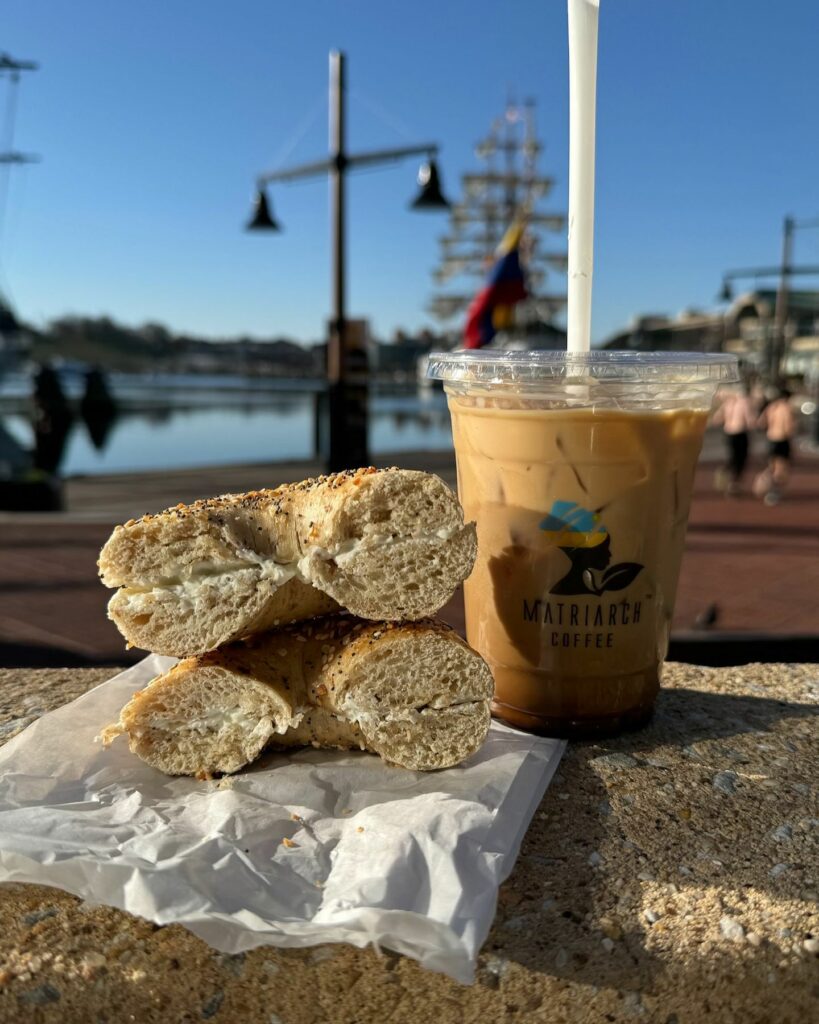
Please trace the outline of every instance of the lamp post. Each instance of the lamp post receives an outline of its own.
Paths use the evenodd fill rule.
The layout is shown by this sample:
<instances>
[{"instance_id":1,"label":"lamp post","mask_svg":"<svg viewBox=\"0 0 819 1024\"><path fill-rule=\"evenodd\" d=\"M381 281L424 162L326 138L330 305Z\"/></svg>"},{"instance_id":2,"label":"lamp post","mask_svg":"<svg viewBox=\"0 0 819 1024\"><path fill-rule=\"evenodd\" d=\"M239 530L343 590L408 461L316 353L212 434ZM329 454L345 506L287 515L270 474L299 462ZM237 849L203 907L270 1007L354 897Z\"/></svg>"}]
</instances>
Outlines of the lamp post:
<instances>
[{"instance_id":1,"label":"lamp post","mask_svg":"<svg viewBox=\"0 0 819 1024\"><path fill-rule=\"evenodd\" d=\"M435 159L439 147L433 143L350 154L346 149L345 84L345 55L340 52L330 52L329 121L330 154L326 159L261 174L257 179L257 196L253 214L247 225L248 230L278 231L280 227L272 214L265 190L267 185L329 175L330 183L332 246L331 288L332 305L326 367L328 387L329 436L326 457L328 471L333 472L344 468L367 465L369 461L367 438L367 393L366 370L351 367L346 310L346 175L350 169L393 163L412 156L426 156L427 161L419 173L420 192L411 205L416 210L447 210L450 205L442 193Z\"/></svg>"},{"instance_id":2,"label":"lamp post","mask_svg":"<svg viewBox=\"0 0 819 1024\"><path fill-rule=\"evenodd\" d=\"M785 348L790 282L790 277L794 275L819 275L819 266L815 265L794 266L792 262L793 252L793 236L796 229L819 227L819 218L810 219L797 222L792 216L785 216L783 223L782 261L778 267L760 267L726 271L723 276L723 283L719 298L723 301L730 301L733 296L730 281L739 278L780 277L777 290L772 332L768 332L766 339L766 370L769 380L774 381L778 379Z\"/></svg>"}]
</instances>

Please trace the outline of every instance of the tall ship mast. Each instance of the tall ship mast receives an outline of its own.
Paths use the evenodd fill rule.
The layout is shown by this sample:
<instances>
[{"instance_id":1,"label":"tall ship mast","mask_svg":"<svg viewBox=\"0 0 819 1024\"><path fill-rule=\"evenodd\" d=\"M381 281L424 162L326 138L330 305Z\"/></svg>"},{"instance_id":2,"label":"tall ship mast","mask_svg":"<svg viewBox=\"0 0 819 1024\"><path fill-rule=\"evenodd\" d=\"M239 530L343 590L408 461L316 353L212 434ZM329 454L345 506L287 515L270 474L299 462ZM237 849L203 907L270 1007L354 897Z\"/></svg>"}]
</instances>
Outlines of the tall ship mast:
<instances>
[{"instance_id":1,"label":"tall ship mast","mask_svg":"<svg viewBox=\"0 0 819 1024\"><path fill-rule=\"evenodd\" d=\"M534 99L529 99L519 105L510 100L503 117L495 119L487 136L478 142L475 152L484 169L462 175L462 199L452 206L448 233L439 238L440 260L431 276L438 287L426 310L457 333L469 305L491 267L504 234L519 216L524 218L527 227L521 247L521 260L524 266L529 297L516 308L515 323L499 340L509 340L564 333L554 322L566 306L563 279L555 292L550 277L565 275L567 267L565 244L566 215L542 209L542 202L550 194L555 179L539 174L538 161L544 146L536 136Z\"/></svg>"}]
</instances>

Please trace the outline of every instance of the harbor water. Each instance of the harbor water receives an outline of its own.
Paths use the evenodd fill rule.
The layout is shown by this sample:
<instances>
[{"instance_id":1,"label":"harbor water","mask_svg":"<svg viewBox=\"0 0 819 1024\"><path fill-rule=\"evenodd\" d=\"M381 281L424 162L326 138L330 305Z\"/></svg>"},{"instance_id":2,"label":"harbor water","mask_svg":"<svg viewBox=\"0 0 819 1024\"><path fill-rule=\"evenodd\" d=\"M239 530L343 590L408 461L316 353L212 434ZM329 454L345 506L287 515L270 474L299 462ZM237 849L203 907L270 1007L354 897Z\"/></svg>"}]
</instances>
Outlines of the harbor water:
<instances>
[{"instance_id":1,"label":"harbor water","mask_svg":"<svg viewBox=\"0 0 819 1024\"><path fill-rule=\"evenodd\" d=\"M135 375L111 374L109 380L118 411L103 430L90 428L78 414L68 429L59 469L63 477L124 472L299 459L313 457L317 404L320 400L321 382L179 374ZM370 394L370 447L373 454L414 450L443 450L451 447L451 433L444 395L440 391L411 387L372 387ZM0 424L23 448L30 449L34 442L29 375L11 372L0 379ZM82 392L82 376L63 372L60 378L68 398L77 404Z\"/></svg>"}]
</instances>

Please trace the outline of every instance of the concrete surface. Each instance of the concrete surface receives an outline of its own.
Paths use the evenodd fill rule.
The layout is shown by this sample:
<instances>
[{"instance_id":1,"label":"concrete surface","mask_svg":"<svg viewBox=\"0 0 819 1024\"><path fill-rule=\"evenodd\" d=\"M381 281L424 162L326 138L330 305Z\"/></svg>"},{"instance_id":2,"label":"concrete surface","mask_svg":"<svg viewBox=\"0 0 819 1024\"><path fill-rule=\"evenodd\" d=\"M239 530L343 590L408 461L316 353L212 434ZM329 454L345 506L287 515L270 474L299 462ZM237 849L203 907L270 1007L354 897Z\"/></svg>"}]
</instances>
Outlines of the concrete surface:
<instances>
[{"instance_id":1,"label":"concrete surface","mask_svg":"<svg viewBox=\"0 0 819 1024\"><path fill-rule=\"evenodd\" d=\"M495 923L482 952L475 985L463 987L398 956L331 945L298 951L259 950L235 957L219 955L178 925L163 929L110 908L90 905L57 890L31 885L0 885L0 1023L240 1022L244 1024L426 1024L521 1022L657 1022L661 1024L799 1024L819 1018L819 815L817 811L819 666L771 665L719 670L669 664L654 721L644 730L604 744L571 745L524 841L516 868L502 889ZM38 715L79 695L109 675L105 670L0 670L0 737L8 739Z\"/></svg>"}]
</instances>

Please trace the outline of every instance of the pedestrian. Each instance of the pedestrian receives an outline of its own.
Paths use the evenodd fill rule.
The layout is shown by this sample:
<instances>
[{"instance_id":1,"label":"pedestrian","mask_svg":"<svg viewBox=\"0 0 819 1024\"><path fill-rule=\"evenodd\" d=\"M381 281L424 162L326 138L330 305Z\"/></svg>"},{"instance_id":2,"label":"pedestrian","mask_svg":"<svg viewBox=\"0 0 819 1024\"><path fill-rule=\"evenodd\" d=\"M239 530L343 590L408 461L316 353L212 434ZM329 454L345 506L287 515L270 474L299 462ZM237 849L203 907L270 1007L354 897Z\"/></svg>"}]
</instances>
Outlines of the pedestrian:
<instances>
[{"instance_id":1,"label":"pedestrian","mask_svg":"<svg viewBox=\"0 0 819 1024\"><path fill-rule=\"evenodd\" d=\"M748 461L749 445L749 432L755 428L758 417L746 382L740 390L727 391L713 417L712 423L722 426L727 446L727 460L725 466L717 473L717 486L729 495L738 495L741 490L741 482Z\"/></svg>"},{"instance_id":2,"label":"pedestrian","mask_svg":"<svg viewBox=\"0 0 819 1024\"><path fill-rule=\"evenodd\" d=\"M759 417L758 426L766 431L766 435L769 445L769 456L768 467L757 477L754 487L755 493L763 498L765 504L771 506L778 504L788 480L792 453L792 442L797 430L797 420L791 404L791 393L787 388L781 388L777 397L766 406Z\"/></svg>"}]
</instances>

